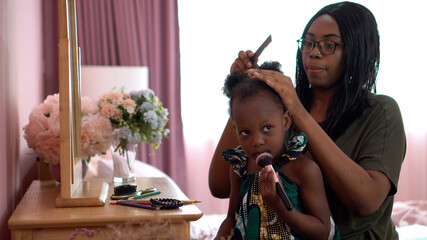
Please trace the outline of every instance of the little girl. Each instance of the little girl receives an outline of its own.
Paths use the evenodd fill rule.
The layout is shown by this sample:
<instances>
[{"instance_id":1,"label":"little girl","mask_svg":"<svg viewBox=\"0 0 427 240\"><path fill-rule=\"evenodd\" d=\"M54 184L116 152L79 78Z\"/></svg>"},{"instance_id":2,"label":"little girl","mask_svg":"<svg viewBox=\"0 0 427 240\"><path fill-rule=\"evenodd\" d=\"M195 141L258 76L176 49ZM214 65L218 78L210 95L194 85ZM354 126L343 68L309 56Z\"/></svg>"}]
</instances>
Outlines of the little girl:
<instances>
[{"instance_id":1,"label":"little girl","mask_svg":"<svg viewBox=\"0 0 427 240\"><path fill-rule=\"evenodd\" d=\"M228 214L217 234L216 239L226 239L231 235L236 239L339 239L339 234L331 218L320 169L317 164L300 153L306 144L306 136L302 133L292 138L292 147L287 147L284 142L285 135L291 124L291 119L289 114L286 110L279 95L265 83L257 79L252 79L248 74L234 73L228 75L223 89L224 93L229 99L229 111L240 146L235 149L229 149L223 152L223 158L233 166L230 171L231 191ZM288 210L277 193L275 182L275 173L279 177L293 208ZM273 165L274 171L268 167L263 168L257 165L256 158L262 153L267 153L273 156ZM276 62L266 62L259 68L280 71L280 64Z\"/></svg>"}]
</instances>

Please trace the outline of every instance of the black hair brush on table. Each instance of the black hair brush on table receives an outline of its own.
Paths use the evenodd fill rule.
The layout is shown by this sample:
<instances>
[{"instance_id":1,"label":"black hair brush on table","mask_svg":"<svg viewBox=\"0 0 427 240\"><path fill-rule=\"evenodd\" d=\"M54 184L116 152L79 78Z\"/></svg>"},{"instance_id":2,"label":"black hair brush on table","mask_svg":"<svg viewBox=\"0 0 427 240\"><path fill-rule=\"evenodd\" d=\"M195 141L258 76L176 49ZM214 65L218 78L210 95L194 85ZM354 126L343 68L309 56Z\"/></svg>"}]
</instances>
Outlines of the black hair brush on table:
<instances>
[{"instance_id":1,"label":"black hair brush on table","mask_svg":"<svg viewBox=\"0 0 427 240\"><path fill-rule=\"evenodd\" d=\"M114 189L114 193L111 197L111 199L115 200L120 199L126 199L130 197L136 196L141 194L141 191L137 191L137 185L133 184L126 184L128 185L123 185L115 186Z\"/></svg>"}]
</instances>

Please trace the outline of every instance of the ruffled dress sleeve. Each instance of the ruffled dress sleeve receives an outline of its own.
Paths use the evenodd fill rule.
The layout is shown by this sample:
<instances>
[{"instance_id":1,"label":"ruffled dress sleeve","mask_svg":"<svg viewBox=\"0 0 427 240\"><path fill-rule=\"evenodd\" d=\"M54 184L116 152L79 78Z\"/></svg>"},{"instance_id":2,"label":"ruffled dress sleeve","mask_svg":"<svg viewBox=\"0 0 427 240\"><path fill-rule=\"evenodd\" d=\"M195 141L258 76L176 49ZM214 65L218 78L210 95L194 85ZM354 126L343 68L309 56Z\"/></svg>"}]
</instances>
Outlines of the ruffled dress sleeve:
<instances>
[{"instance_id":1,"label":"ruffled dress sleeve","mask_svg":"<svg viewBox=\"0 0 427 240\"><path fill-rule=\"evenodd\" d=\"M244 152L240 145L239 147L225 150L222 154L224 160L229 162L232 166L233 171L241 177L245 175L247 172L247 167L248 157Z\"/></svg>"},{"instance_id":2,"label":"ruffled dress sleeve","mask_svg":"<svg viewBox=\"0 0 427 240\"><path fill-rule=\"evenodd\" d=\"M286 152L279 157L278 157L276 161L276 165L279 169L284 165L290 161L296 160L299 155L303 152L307 144L307 137L304 132L303 134L302 132L295 135L288 141L287 146Z\"/></svg>"}]
</instances>

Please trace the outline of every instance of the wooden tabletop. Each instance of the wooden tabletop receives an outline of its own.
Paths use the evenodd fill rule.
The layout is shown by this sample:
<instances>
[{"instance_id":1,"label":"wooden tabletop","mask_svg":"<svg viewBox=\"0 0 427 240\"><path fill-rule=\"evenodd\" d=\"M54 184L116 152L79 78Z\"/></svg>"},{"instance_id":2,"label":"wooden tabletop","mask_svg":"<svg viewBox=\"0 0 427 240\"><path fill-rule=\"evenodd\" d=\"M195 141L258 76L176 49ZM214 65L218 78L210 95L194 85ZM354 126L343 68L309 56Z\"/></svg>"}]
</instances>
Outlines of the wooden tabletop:
<instances>
[{"instance_id":1,"label":"wooden tabletop","mask_svg":"<svg viewBox=\"0 0 427 240\"><path fill-rule=\"evenodd\" d=\"M33 182L11 217L8 223L10 229L43 228L75 227L82 226L98 226L107 224L149 220L155 216L172 222L187 221L196 221L202 216L202 212L197 208L196 204L190 204L171 210L150 210L118 205L110 205L109 197L104 207L85 207L63 208L57 208L54 201L60 192L60 185L53 181L33 181ZM172 198L183 200L188 200L188 198L173 181L167 178L160 177L158 178L137 178L138 189L142 189L156 187L162 193L151 197ZM106 181L109 185L109 196L113 193L114 186L111 180L101 179L94 179L93 181Z\"/></svg>"}]
</instances>

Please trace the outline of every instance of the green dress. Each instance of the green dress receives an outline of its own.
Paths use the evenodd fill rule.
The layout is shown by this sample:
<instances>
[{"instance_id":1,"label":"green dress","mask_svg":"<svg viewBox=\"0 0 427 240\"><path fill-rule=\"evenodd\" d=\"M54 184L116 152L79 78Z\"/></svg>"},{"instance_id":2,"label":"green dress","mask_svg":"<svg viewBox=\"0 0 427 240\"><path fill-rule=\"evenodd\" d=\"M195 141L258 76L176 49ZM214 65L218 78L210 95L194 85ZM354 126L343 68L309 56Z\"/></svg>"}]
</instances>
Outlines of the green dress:
<instances>
[{"instance_id":1,"label":"green dress","mask_svg":"<svg viewBox=\"0 0 427 240\"><path fill-rule=\"evenodd\" d=\"M224 160L229 161L233 168L233 171L241 177L240 189L236 211L236 225L234 231L234 235L233 239L299 239L291 235L290 229L266 203L264 203L259 189L259 176L260 172L247 172L247 163L248 157L243 151L241 147L233 149L228 149L222 153ZM304 207L299 197L299 191L298 186L294 183L280 171L281 167L291 160L296 158L300 152L304 149L306 142L306 138L304 134L300 134L292 138L288 147L288 151L273 163L274 170L279 173L283 186L288 197L296 210L304 213ZM334 226L331 236L336 236L332 239L339 239L338 231Z\"/></svg>"}]
</instances>

